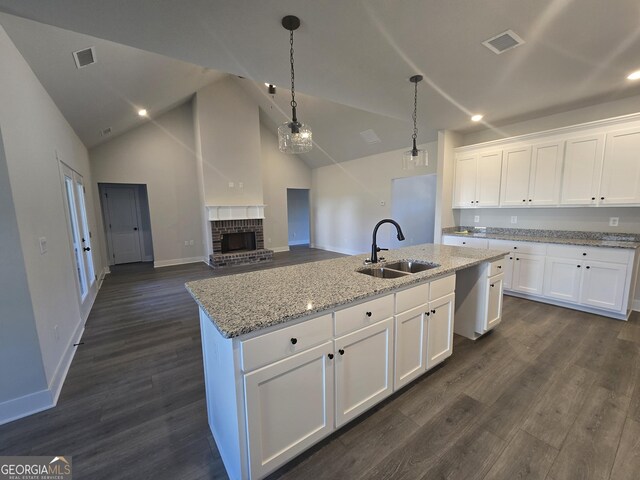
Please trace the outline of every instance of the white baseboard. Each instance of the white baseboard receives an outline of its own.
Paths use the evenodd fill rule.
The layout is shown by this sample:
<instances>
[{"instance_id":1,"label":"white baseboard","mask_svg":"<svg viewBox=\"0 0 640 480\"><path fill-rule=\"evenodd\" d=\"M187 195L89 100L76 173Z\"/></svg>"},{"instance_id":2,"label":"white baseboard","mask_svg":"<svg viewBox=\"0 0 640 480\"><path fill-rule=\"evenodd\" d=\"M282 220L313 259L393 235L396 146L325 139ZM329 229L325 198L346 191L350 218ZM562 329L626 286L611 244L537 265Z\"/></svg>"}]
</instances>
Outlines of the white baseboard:
<instances>
[{"instance_id":1,"label":"white baseboard","mask_svg":"<svg viewBox=\"0 0 640 480\"><path fill-rule=\"evenodd\" d=\"M640 312L640 299L637 299L632 302L632 307L631 305L632 310Z\"/></svg>"},{"instance_id":2,"label":"white baseboard","mask_svg":"<svg viewBox=\"0 0 640 480\"><path fill-rule=\"evenodd\" d=\"M286 252L290 250L289 246L285 246L283 247L269 247L269 249L275 252Z\"/></svg>"},{"instance_id":3,"label":"white baseboard","mask_svg":"<svg viewBox=\"0 0 640 480\"><path fill-rule=\"evenodd\" d=\"M190 258L185 258L168 260L154 261L154 268L186 264L203 262L208 263L203 257L188 257Z\"/></svg>"},{"instance_id":4,"label":"white baseboard","mask_svg":"<svg viewBox=\"0 0 640 480\"><path fill-rule=\"evenodd\" d=\"M302 240L298 241L293 241L289 242L290 247L292 244L293 246L298 245L303 245L310 244L310 241L308 240Z\"/></svg>"},{"instance_id":5,"label":"white baseboard","mask_svg":"<svg viewBox=\"0 0 640 480\"><path fill-rule=\"evenodd\" d=\"M72 336L51 380L49 386L49 390L53 398L54 404L57 404L58 399L71 364L77 348L77 347L73 345L79 343L84 332L84 325L87 319L85 319L78 324Z\"/></svg>"},{"instance_id":6,"label":"white baseboard","mask_svg":"<svg viewBox=\"0 0 640 480\"><path fill-rule=\"evenodd\" d=\"M39 391L0 403L0 425L2 425L27 416L46 410L55 406L55 402L49 389Z\"/></svg>"},{"instance_id":7,"label":"white baseboard","mask_svg":"<svg viewBox=\"0 0 640 480\"><path fill-rule=\"evenodd\" d=\"M367 252L365 252L339 247L332 246L328 245L312 244L311 247L323 250L350 255L359 255Z\"/></svg>"}]
</instances>

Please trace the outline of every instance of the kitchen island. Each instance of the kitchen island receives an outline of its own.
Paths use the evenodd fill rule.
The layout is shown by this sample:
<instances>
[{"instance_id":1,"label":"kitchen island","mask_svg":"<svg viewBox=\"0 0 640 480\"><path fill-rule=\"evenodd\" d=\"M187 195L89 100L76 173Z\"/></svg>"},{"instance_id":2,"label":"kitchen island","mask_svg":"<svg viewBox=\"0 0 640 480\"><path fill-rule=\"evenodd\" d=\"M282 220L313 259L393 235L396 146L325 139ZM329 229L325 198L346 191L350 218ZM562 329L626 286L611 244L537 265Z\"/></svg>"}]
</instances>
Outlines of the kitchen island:
<instances>
[{"instance_id":1,"label":"kitchen island","mask_svg":"<svg viewBox=\"0 0 640 480\"><path fill-rule=\"evenodd\" d=\"M262 478L450 356L453 350L453 331L474 339L499 324L501 318L504 250L486 250L426 244L386 252L386 264L400 260L429 263L430 269L393 278L379 278L362 273L365 255L315 262L187 283L186 287L199 305L209 425L230 478Z\"/></svg>"}]
</instances>

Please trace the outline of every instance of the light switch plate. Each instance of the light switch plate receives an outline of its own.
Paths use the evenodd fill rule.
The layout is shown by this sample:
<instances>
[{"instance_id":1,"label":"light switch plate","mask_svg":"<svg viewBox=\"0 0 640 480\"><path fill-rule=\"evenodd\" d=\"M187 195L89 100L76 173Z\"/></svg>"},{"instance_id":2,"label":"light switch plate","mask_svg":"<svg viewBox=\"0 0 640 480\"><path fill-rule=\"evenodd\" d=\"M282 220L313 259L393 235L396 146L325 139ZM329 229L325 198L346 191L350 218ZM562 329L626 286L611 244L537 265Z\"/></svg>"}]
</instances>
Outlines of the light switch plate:
<instances>
[{"instance_id":1,"label":"light switch plate","mask_svg":"<svg viewBox=\"0 0 640 480\"><path fill-rule=\"evenodd\" d=\"M517 216L511 216L511 224L517 224Z\"/></svg>"},{"instance_id":2,"label":"light switch plate","mask_svg":"<svg viewBox=\"0 0 640 480\"><path fill-rule=\"evenodd\" d=\"M480 221L480 217L479 215L475 215L474 218L474 223L479 223Z\"/></svg>"},{"instance_id":3,"label":"light switch plate","mask_svg":"<svg viewBox=\"0 0 640 480\"><path fill-rule=\"evenodd\" d=\"M47 241L46 237L40 237L39 240L40 252L41 254L45 254L47 251Z\"/></svg>"},{"instance_id":4,"label":"light switch plate","mask_svg":"<svg viewBox=\"0 0 640 480\"><path fill-rule=\"evenodd\" d=\"M618 226L619 224L619 217L610 217L609 220L609 226Z\"/></svg>"}]
</instances>

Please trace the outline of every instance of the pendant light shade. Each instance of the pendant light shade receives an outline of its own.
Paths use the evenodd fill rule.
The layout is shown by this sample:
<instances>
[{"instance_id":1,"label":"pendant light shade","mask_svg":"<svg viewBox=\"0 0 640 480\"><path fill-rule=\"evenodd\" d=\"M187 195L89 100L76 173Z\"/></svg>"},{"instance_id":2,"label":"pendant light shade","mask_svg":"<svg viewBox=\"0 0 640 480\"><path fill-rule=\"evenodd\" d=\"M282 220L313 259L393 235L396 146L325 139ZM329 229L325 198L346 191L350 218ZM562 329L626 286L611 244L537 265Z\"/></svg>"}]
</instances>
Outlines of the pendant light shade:
<instances>
[{"instance_id":1,"label":"pendant light shade","mask_svg":"<svg viewBox=\"0 0 640 480\"><path fill-rule=\"evenodd\" d=\"M293 33L300 25L300 21L298 17L292 16L285 16L282 20L282 26L290 32L290 55L291 77L291 101L292 115L291 120L280 125L278 129L278 134L279 150L285 153L302 153L309 152L313 146L311 129L307 125L297 120L297 103L295 99L295 83L294 62Z\"/></svg>"},{"instance_id":2,"label":"pendant light shade","mask_svg":"<svg viewBox=\"0 0 640 480\"><path fill-rule=\"evenodd\" d=\"M416 167L426 167L428 164L428 154L426 150L417 148L416 140L417 136L417 84L424 78L420 75L414 75L409 79L414 85L414 99L413 122L412 148L403 154L403 170L412 169Z\"/></svg>"}]
</instances>

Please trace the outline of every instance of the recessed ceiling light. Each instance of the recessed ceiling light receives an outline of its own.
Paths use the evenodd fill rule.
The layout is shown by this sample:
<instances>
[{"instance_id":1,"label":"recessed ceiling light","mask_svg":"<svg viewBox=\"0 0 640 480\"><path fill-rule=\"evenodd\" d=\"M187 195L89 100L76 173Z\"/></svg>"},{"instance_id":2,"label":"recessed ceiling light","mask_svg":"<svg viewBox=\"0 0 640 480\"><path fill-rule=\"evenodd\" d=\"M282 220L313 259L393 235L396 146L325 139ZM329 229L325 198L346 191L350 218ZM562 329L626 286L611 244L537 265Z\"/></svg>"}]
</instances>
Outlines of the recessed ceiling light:
<instances>
[{"instance_id":1,"label":"recessed ceiling light","mask_svg":"<svg viewBox=\"0 0 640 480\"><path fill-rule=\"evenodd\" d=\"M476 115L471 116L471 120L474 122L478 122L483 119L483 115L479 114L474 114Z\"/></svg>"},{"instance_id":2,"label":"recessed ceiling light","mask_svg":"<svg viewBox=\"0 0 640 480\"><path fill-rule=\"evenodd\" d=\"M640 79L640 70L638 70L631 73L627 76L627 79L632 80L636 80Z\"/></svg>"},{"instance_id":3,"label":"recessed ceiling light","mask_svg":"<svg viewBox=\"0 0 640 480\"><path fill-rule=\"evenodd\" d=\"M141 117L146 117L147 115L147 110L145 109L141 109L138 111L138 115Z\"/></svg>"}]
</instances>

